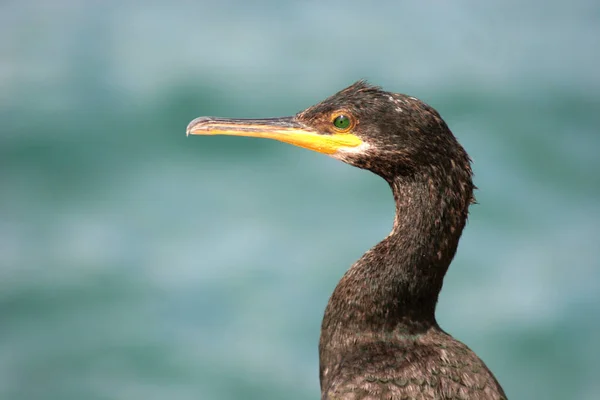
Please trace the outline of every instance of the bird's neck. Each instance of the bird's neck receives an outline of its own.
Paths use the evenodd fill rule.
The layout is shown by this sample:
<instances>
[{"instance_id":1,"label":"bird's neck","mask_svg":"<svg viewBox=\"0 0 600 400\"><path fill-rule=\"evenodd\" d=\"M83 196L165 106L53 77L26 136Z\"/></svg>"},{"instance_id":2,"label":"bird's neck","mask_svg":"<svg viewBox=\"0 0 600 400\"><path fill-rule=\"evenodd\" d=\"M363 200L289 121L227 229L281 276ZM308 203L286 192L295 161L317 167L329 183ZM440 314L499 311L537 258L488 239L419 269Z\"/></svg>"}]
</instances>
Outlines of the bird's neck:
<instances>
[{"instance_id":1,"label":"bird's neck","mask_svg":"<svg viewBox=\"0 0 600 400\"><path fill-rule=\"evenodd\" d=\"M446 176L436 178L436 174L429 171L421 175L399 176L389 180L396 204L396 214L393 229L389 236L370 250L348 270L334 291L325 312L322 328L320 347L321 363L328 352L339 353L344 343L355 343L366 338L394 335L415 335L437 325L434 316L435 308L445 273L455 253L461 233L466 221L468 207L473 192L469 174L465 182Z\"/></svg>"}]
</instances>

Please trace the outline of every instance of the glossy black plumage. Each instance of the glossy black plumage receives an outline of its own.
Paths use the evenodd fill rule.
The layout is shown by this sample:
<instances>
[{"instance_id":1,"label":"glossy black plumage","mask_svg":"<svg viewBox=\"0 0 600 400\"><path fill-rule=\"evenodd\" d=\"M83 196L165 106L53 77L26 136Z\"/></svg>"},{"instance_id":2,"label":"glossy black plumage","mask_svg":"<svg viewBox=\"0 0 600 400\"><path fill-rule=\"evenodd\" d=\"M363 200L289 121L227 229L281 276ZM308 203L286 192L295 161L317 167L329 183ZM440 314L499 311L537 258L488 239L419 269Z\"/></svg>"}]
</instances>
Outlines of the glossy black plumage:
<instances>
[{"instance_id":1,"label":"glossy black plumage","mask_svg":"<svg viewBox=\"0 0 600 400\"><path fill-rule=\"evenodd\" d=\"M436 111L413 97L386 92L359 82L297 116L307 125L318 116L336 109L347 110L358 118L355 134L373 145L363 152L342 154L339 158L348 163L377 173L390 184L396 204L396 216L391 234L370 250L348 270L334 291L325 312L320 341L320 374L323 399L500 399L507 397L495 378L482 361L469 348L441 330L435 319L435 308L445 273L456 251L459 239L467 219L469 205L473 202L473 184L469 157Z\"/></svg>"}]
</instances>

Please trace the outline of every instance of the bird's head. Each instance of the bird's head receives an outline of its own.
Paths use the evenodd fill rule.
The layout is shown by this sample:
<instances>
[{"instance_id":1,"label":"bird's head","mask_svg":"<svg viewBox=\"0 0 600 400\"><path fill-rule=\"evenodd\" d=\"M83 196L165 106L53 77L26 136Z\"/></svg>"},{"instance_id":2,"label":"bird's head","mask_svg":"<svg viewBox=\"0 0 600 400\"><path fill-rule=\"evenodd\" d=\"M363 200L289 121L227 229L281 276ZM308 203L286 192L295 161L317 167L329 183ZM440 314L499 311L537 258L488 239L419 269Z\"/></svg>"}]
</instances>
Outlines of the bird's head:
<instances>
[{"instance_id":1,"label":"bird's head","mask_svg":"<svg viewBox=\"0 0 600 400\"><path fill-rule=\"evenodd\" d=\"M359 81L321 102L291 117L264 119L238 119L203 117L193 120L187 127L188 135L233 135L273 139L329 155L352 165L369 170L389 180L398 175L408 175L423 168L446 169L457 160L468 169L469 161L467 155L436 111L416 98L384 91L363 81Z\"/></svg>"}]
</instances>

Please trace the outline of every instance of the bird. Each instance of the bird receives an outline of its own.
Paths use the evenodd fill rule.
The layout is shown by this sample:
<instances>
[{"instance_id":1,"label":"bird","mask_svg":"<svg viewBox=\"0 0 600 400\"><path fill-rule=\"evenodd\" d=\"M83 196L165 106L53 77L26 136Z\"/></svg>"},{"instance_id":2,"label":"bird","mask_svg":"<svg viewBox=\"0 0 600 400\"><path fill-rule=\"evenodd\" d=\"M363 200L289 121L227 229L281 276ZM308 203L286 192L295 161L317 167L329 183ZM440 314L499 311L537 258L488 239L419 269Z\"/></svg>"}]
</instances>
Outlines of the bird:
<instances>
[{"instance_id":1,"label":"bird","mask_svg":"<svg viewBox=\"0 0 600 400\"><path fill-rule=\"evenodd\" d=\"M373 172L389 183L395 202L395 218L390 234L369 250L347 270L333 291L324 312L319 343L319 376L322 400L427 399L507 399L504 390L484 362L467 346L443 330L436 321L435 312L444 277L454 256L468 217L469 206L475 202L471 159L437 111L426 103L412 96L390 92L361 80L291 117L259 119L236 119L213 117L198 117L187 126L187 135L230 135L272 139L328 155L353 166Z\"/></svg>"}]
</instances>

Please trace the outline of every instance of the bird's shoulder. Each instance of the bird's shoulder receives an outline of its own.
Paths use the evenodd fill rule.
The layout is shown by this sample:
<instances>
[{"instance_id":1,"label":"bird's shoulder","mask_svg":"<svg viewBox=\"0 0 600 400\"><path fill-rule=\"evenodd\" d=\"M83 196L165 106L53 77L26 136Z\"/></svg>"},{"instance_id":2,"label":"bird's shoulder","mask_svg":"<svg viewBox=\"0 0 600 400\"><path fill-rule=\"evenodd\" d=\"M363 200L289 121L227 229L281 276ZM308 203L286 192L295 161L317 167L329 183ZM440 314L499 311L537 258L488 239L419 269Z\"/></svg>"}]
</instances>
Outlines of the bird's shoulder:
<instances>
[{"instance_id":1,"label":"bird's shoulder","mask_svg":"<svg viewBox=\"0 0 600 400\"><path fill-rule=\"evenodd\" d=\"M506 399L506 396L495 378L481 359L465 345L443 332L436 332L432 334L422 335L412 340L380 341L362 344L343 356L331 377L329 387L324 388L323 399L333 400L428 399L476 399L495 400Z\"/></svg>"}]
</instances>

